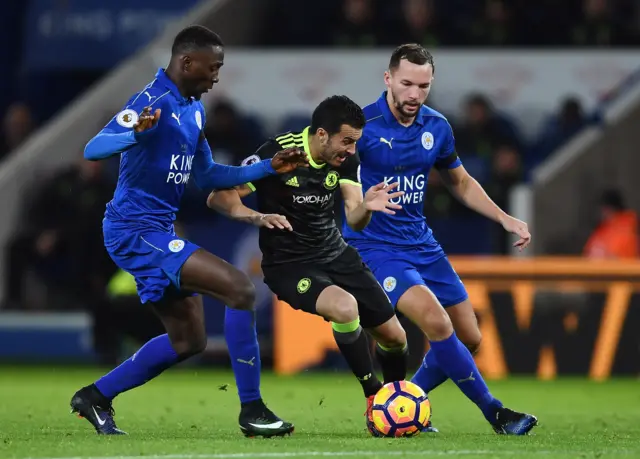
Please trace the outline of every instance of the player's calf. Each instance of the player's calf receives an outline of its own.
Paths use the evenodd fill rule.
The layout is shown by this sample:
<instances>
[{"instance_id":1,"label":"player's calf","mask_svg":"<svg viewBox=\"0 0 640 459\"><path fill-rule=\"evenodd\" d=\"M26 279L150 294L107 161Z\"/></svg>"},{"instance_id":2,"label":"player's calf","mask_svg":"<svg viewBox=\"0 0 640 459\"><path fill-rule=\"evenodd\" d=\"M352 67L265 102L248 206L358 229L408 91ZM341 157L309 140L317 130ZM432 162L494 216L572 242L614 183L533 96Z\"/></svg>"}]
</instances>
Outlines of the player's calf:
<instances>
[{"instance_id":1,"label":"player's calf","mask_svg":"<svg viewBox=\"0 0 640 459\"><path fill-rule=\"evenodd\" d=\"M362 386L366 398L375 395L382 385L375 375L369 349L367 337L360 325L357 301L353 296L339 287L333 285L325 288L320 294L316 302L316 312L332 322L334 338L341 352L345 358L350 368Z\"/></svg>"},{"instance_id":2,"label":"player's calf","mask_svg":"<svg viewBox=\"0 0 640 459\"><path fill-rule=\"evenodd\" d=\"M201 297L187 297L182 299L158 303L153 305L154 309L161 320L167 332L172 348L178 356L178 360L181 361L198 354L205 350L207 342L206 329L205 331L203 306Z\"/></svg>"},{"instance_id":3,"label":"player's calf","mask_svg":"<svg viewBox=\"0 0 640 459\"><path fill-rule=\"evenodd\" d=\"M369 331L374 336L377 341L376 350L376 357L382 369L385 384L394 381L400 381L406 379L407 367L408 347L405 331L399 322L396 315L383 324Z\"/></svg>"}]
</instances>

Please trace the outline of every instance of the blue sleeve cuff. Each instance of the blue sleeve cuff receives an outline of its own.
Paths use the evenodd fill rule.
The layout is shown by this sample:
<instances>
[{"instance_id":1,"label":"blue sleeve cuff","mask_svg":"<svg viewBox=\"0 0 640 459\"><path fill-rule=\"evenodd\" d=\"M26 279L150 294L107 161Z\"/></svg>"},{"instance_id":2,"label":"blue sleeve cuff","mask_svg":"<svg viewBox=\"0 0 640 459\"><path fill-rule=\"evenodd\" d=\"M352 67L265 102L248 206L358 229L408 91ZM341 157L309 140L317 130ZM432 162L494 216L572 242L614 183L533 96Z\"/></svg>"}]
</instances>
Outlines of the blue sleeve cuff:
<instances>
[{"instance_id":1,"label":"blue sleeve cuff","mask_svg":"<svg viewBox=\"0 0 640 459\"><path fill-rule=\"evenodd\" d=\"M277 173L277 171L273 168L271 159L266 159L262 161L262 163L267 173L268 173L271 175L276 175Z\"/></svg>"}]
</instances>

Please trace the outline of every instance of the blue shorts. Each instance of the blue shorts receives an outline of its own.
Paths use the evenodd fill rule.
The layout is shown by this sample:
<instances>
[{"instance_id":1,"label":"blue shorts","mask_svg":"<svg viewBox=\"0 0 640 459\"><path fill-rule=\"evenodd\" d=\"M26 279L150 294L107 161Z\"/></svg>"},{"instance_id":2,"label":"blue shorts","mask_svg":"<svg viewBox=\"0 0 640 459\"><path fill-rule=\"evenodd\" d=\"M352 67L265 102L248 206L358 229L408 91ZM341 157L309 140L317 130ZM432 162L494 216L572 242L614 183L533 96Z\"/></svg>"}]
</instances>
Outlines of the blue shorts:
<instances>
[{"instance_id":1,"label":"blue shorts","mask_svg":"<svg viewBox=\"0 0 640 459\"><path fill-rule=\"evenodd\" d=\"M439 255L412 247L404 251L388 248L359 248L359 253L389 297L395 307L399 299L407 290L416 285L423 285L430 289L444 307L454 306L468 299L468 294L461 280L442 251Z\"/></svg>"},{"instance_id":2,"label":"blue shorts","mask_svg":"<svg viewBox=\"0 0 640 459\"><path fill-rule=\"evenodd\" d=\"M110 223L105 219L103 229L105 248L118 267L128 272L135 278L139 297L142 303L160 301L167 295L178 296L190 296L191 293L181 292L180 285L180 271L186 260L200 247L188 241L176 236L174 232L165 232L153 229L145 229L126 227Z\"/></svg>"}]
</instances>

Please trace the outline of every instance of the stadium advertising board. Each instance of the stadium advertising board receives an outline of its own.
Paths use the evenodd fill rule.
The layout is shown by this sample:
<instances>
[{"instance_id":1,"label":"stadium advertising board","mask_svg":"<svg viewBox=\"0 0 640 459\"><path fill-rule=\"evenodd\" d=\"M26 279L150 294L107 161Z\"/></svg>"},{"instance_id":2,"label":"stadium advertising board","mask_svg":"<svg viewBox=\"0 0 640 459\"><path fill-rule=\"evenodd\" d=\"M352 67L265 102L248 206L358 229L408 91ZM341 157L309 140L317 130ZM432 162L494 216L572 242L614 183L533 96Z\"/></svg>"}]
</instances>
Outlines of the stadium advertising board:
<instances>
[{"instance_id":1,"label":"stadium advertising board","mask_svg":"<svg viewBox=\"0 0 640 459\"><path fill-rule=\"evenodd\" d=\"M197 4L199 0L139 0L133 3L127 0L69 0L62 2L55 0L31 0L29 4L24 37L25 47L25 67L30 70L90 69L109 69L135 52L165 29L167 24L179 18L192 7Z\"/></svg>"},{"instance_id":2,"label":"stadium advertising board","mask_svg":"<svg viewBox=\"0 0 640 459\"><path fill-rule=\"evenodd\" d=\"M482 258L455 258L451 260L464 281L478 316L483 336L481 350L476 358L479 366L488 379L497 379L516 374L535 375L545 380L562 375L586 376L598 380L606 379L612 375L638 374L640 367L638 330L640 326L640 262L599 261L565 258L509 259L496 257ZM322 319L293 310L286 304L276 301L274 308L274 362L276 371L283 374L291 374L323 362L327 351L337 351L330 328ZM407 334L421 338L410 342L413 367L418 364L429 344L412 324Z\"/></svg>"}]
</instances>

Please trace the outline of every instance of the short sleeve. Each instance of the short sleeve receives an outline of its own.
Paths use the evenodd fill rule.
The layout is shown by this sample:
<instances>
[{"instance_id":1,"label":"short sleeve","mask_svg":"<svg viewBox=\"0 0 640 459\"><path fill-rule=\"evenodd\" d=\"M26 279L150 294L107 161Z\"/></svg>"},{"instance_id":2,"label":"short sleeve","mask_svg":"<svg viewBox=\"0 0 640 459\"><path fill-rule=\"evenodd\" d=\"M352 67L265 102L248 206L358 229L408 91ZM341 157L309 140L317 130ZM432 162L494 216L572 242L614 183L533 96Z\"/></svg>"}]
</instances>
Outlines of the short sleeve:
<instances>
[{"instance_id":1,"label":"short sleeve","mask_svg":"<svg viewBox=\"0 0 640 459\"><path fill-rule=\"evenodd\" d=\"M455 140L452 128L449 123L445 121L446 125L444 131L444 140L443 145L438 154L435 164L435 169L453 169L462 165L455 148Z\"/></svg>"},{"instance_id":2,"label":"short sleeve","mask_svg":"<svg viewBox=\"0 0 640 459\"><path fill-rule=\"evenodd\" d=\"M360 175L360 162L358 153L347 158L339 170L340 176L339 180L340 184L349 184L359 186L361 186Z\"/></svg>"},{"instance_id":3,"label":"short sleeve","mask_svg":"<svg viewBox=\"0 0 640 459\"><path fill-rule=\"evenodd\" d=\"M255 153L241 160L239 166L247 166L261 161L267 159L271 159L276 153L282 149L282 148L275 139L270 139L258 148ZM252 191L256 191L258 185L260 181L247 183L247 185Z\"/></svg>"},{"instance_id":4,"label":"short sleeve","mask_svg":"<svg viewBox=\"0 0 640 459\"><path fill-rule=\"evenodd\" d=\"M153 88L149 88L132 96L122 109L110 121L105 127L105 130L112 133L123 133L131 130L138 120L139 116L145 107L150 106L154 110L160 108L161 100L165 95L157 89Z\"/></svg>"}]
</instances>

